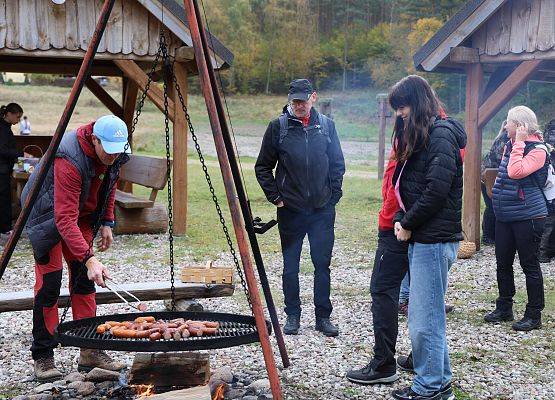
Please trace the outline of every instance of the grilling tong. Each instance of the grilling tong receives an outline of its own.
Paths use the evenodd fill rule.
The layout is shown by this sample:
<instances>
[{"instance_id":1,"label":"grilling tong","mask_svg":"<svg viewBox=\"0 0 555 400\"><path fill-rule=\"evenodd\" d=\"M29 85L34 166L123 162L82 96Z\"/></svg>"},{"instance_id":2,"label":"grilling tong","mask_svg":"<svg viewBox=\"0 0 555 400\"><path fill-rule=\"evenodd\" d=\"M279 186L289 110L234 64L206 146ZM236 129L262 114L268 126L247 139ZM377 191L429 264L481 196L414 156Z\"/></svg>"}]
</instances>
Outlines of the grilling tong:
<instances>
[{"instance_id":1,"label":"grilling tong","mask_svg":"<svg viewBox=\"0 0 555 400\"><path fill-rule=\"evenodd\" d=\"M129 306L134 308L142 312L146 311L148 306L144 303L134 295L121 287L121 285L117 283L111 278L104 277L105 279L105 287L115 294L125 303ZM132 298L138 303L137 305L133 304L128 301L118 292L122 292L126 294ZM109 281L112 288L108 285L107 281Z\"/></svg>"}]
</instances>

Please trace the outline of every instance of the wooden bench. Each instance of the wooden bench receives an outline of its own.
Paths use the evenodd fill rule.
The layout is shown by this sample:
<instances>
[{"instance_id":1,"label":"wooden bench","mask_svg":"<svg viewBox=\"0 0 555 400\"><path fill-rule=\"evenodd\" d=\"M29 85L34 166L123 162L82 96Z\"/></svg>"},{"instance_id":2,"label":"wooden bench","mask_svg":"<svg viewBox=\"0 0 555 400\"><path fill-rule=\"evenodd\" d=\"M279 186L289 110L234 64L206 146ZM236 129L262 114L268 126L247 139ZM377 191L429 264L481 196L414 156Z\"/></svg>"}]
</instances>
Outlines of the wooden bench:
<instances>
[{"instance_id":1,"label":"wooden bench","mask_svg":"<svg viewBox=\"0 0 555 400\"><path fill-rule=\"evenodd\" d=\"M140 185L151 189L149 197L144 198L116 189L115 201L116 207L116 221L115 234L160 233L166 232L168 223L166 204L155 203L158 191L164 189L167 182L168 167L166 159L162 158L145 156L131 155L129 160L122 168L120 172L120 182Z\"/></svg>"},{"instance_id":2,"label":"wooden bench","mask_svg":"<svg viewBox=\"0 0 555 400\"><path fill-rule=\"evenodd\" d=\"M206 298L232 296L234 292L234 285L228 284L210 284L184 283L177 281L175 283L175 297L177 300ZM145 283L121 284L120 287L128 291L136 296L143 301L171 299L171 295L170 282L143 282ZM5 312L28 310L33 309L34 292L30 289L29 291L9 292L0 293L0 313ZM121 299L112 292L107 289L97 287L96 300L97 304L122 303ZM58 303L59 307L67 307L69 300L68 288L61 290ZM124 293L120 293L125 297L131 301Z\"/></svg>"}]
</instances>

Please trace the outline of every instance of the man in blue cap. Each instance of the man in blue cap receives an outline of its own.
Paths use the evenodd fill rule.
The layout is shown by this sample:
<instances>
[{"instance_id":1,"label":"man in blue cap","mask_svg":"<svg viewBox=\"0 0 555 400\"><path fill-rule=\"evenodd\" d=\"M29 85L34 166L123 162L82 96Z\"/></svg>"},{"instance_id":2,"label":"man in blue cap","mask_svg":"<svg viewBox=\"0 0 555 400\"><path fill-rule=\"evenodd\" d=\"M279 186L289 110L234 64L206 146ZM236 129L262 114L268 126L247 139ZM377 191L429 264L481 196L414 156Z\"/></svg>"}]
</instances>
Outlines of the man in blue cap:
<instances>
[{"instance_id":1,"label":"man in blue cap","mask_svg":"<svg viewBox=\"0 0 555 400\"><path fill-rule=\"evenodd\" d=\"M109 278L108 270L95 256L91 244L93 237L92 227L97 223L101 223L97 245L99 251L105 251L111 246L113 239L115 186L119 171L110 167L118 157L128 158L124 153L129 152L127 126L121 119L112 115L107 115L74 131L65 133L56 154L55 160L47 174L28 219L26 230L33 249L35 261L35 294L33 312L33 343L31 348L34 364L36 379L40 381L55 381L63 376L54 364L54 349L57 344L52 335L58 324L58 301L62 277L62 257L66 260L69 271L69 285L73 318L78 319L96 316L95 283L104 287L104 277ZM111 370L124 369L125 364L112 360L105 352L81 348L78 369L89 370L95 367ZM40 169L40 163L22 192L22 205Z\"/></svg>"},{"instance_id":2,"label":"man in blue cap","mask_svg":"<svg viewBox=\"0 0 555 400\"><path fill-rule=\"evenodd\" d=\"M284 334L298 334L300 326L301 307L299 281L299 263L304 237L308 236L312 261L314 265L314 299L316 323L315 329L327 336L338 336L339 330L330 320L332 309L330 298L330 267L334 238L335 207L342 195L342 183L345 167L343 155L335 126L332 120L317 112L313 105L317 99L317 95L308 79L297 79L290 83L288 97L289 103L284 108L280 117L270 122L263 139L262 146L255 167L256 176L268 200L277 207L277 215L284 265L282 280L287 321L284 327Z\"/></svg>"}]
</instances>

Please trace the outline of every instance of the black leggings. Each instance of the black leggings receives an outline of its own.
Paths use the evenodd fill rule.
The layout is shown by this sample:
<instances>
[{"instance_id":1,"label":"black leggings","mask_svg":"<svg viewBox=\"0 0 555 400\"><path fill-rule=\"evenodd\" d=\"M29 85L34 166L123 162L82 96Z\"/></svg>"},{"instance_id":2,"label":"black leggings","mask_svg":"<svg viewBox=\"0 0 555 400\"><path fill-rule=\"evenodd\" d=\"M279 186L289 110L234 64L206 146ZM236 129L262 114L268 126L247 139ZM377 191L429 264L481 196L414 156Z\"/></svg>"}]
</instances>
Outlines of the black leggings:
<instances>
[{"instance_id":1,"label":"black leggings","mask_svg":"<svg viewBox=\"0 0 555 400\"><path fill-rule=\"evenodd\" d=\"M12 228L12 213L11 190L11 178L10 174L0 173L0 233L9 232Z\"/></svg>"}]
</instances>

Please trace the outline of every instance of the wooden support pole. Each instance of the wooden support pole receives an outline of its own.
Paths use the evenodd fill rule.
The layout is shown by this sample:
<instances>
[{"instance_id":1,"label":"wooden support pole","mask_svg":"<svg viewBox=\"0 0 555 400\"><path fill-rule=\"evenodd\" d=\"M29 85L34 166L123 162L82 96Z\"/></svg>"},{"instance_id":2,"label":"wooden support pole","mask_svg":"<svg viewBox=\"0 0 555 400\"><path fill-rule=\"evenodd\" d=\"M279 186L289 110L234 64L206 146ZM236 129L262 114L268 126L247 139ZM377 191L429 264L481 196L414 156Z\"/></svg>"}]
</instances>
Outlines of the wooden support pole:
<instances>
[{"instance_id":1,"label":"wooden support pole","mask_svg":"<svg viewBox=\"0 0 555 400\"><path fill-rule=\"evenodd\" d=\"M265 319L249 247L245 225L237 195L229 160L222 134L222 129L218 115L214 93L209 74L205 51L200 32L202 22L199 14L197 17L198 7L195 0L184 0L186 10L198 68L200 81L209 117L225 189L238 248L244 271L260 342L274 400L282 400L283 398L279 377Z\"/></svg>"},{"instance_id":2,"label":"wooden support pole","mask_svg":"<svg viewBox=\"0 0 555 400\"><path fill-rule=\"evenodd\" d=\"M114 63L122 70L126 77L127 77L136 83L141 90L145 90L148 80L148 76L133 60L114 60ZM160 111L164 112L164 96L162 91L156 84L151 84L147 96L156 106ZM169 118L173 123L174 113L174 102L169 99L168 109L169 107Z\"/></svg>"},{"instance_id":3,"label":"wooden support pole","mask_svg":"<svg viewBox=\"0 0 555 400\"><path fill-rule=\"evenodd\" d=\"M382 180L384 172L385 154L385 140L386 120L388 113L388 108L389 106L387 101L388 95L383 93L377 95L378 106L379 128L378 160L378 179Z\"/></svg>"},{"instance_id":4,"label":"wooden support pole","mask_svg":"<svg viewBox=\"0 0 555 400\"><path fill-rule=\"evenodd\" d=\"M464 186L463 209L463 231L466 235L466 239L476 244L478 250L480 246L480 173L482 138L482 133L481 128L478 123L479 117L479 104L483 83L483 69L480 63L466 65L467 74L466 89L465 124L465 128L467 135L467 142L464 165Z\"/></svg>"},{"instance_id":5,"label":"wooden support pole","mask_svg":"<svg viewBox=\"0 0 555 400\"><path fill-rule=\"evenodd\" d=\"M132 80L124 76L122 88L123 110L123 119L127 126L129 134L128 140L132 150L133 148L133 133L131 132L137 99L138 89L138 85ZM133 192L132 182L118 182L118 189L122 190L129 193Z\"/></svg>"},{"instance_id":6,"label":"wooden support pole","mask_svg":"<svg viewBox=\"0 0 555 400\"><path fill-rule=\"evenodd\" d=\"M123 108L119 105L117 101L111 97L111 96L102 86L91 77L89 76L85 82L86 86L102 103L111 113L118 117L123 119Z\"/></svg>"},{"instance_id":7,"label":"wooden support pole","mask_svg":"<svg viewBox=\"0 0 555 400\"><path fill-rule=\"evenodd\" d=\"M172 85L173 92L174 108L173 139L173 225L173 232L177 235L183 235L186 233L187 220L188 192L187 187L188 182L187 175L188 145L188 126L182 106L176 90L175 85ZM183 64L177 61L174 65L174 72L180 91L186 105L187 103L187 72Z\"/></svg>"},{"instance_id":8,"label":"wooden support pole","mask_svg":"<svg viewBox=\"0 0 555 400\"><path fill-rule=\"evenodd\" d=\"M534 72L536 72L543 60L530 60L521 62L515 69L482 104L479 108L479 114L478 125L481 129L503 106L518 90L523 84L527 82Z\"/></svg>"}]
</instances>

